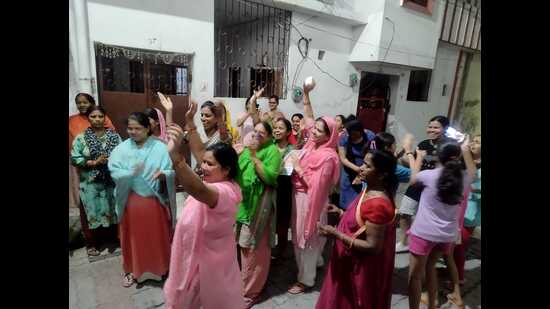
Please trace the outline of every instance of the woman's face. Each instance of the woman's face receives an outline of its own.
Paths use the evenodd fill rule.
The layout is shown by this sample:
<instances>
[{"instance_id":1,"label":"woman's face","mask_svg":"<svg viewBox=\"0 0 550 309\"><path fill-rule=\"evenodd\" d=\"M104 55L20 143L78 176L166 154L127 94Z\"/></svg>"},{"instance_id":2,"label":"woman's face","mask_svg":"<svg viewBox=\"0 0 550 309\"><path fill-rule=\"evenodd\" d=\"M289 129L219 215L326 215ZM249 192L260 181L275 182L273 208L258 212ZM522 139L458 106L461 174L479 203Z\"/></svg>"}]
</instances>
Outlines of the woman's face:
<instances>
[{"instance_id":1,"label":"woman's face","mask_svg":"<svg viewBox=\"0 0 550 309\"><path fill-rule=\"evenodd\" d=\"M372 162L372 155L371 153L367 153L364 158L363 163L364 164L360 166L360 170L359 177L360 177L362 181L369 182L369 179L372 179L377 176L376 170Z\"/></svg>"},{"instance_id":2,"label":"woman's face","mask_svg":"<svg viewBox=\"0 0 550 309\"><path fill-rule=\"evenodd\" d=\"M444 132L443 131L443 126L437 121L431 121L428 125L427 130L427 132L426 130L429 139L432 140L436 140L440 138Z\"/></svg>"},{"instance_id":3,"label":"woman's face","mask_svg":"<svg viewBox=\"0 0 550 309\"><path fill-rule=\"evenodd\" d=\"M344 125L342 121L341 117L337 117L335 118L338 130L338 132L340 132L344 129Z\"/></svg>"},{"instance_id":4,"label":"woman's face","mask_svg":"<svg viewBox=\"0 0 550 309\"><path fill-rule=\"evenodd\" d=\"M129 119L128 123L127 132L129 136L133 140L137 143L143 142L144 141L148 138L149 128L146 128L136 121L132 119Z\"/></svg>"},{"instance_id":5,"label":"woman's face","mask_svg":"<svg viewBox=\"0 0 550 309\"><path fill-rule=\"evenodd\" d=\"M312 138L316 145L321 145L329 140L329 136L326 133L324 129L325 128L325 124L324 122L319 120L315 122L315 125L313 131Z\"/></svg>"},{"instance_id":6,"label":"woman's face","mask_svg":"<svg viewBox=\"0 0 550 309\"><path fill-rule=\"evenodd\" d=\"M270 138L270 136L268 132L265 128L262 123L259 123L255 126L254 131L254 135L257 140L258 140L260 146L266 143Z\"/></svg>"},{"instance_id":7,"label":"woman's face","mask_svg":"<svg viewBox=\"0 0 550 309\"><path fill-rule=\"evenodd\" d=\"M85 114L90 106L92 105L92 103L88 101L86 97L82 95L81 95L77 97L76 101L77 109L78 109L80 114Z\"/></svg>"},{"instance_id":8,"label":"woman's face","mask_svg":"<svg viewBox=\"0 0 550 309\"><path fill-rule=\"evenodd\" d=\"M394 144L390 144L392 145L387 148L389 149L385 149L392 154L394 154L395 153L397 148L396 143L392 143Z\"/></svg>"},{"instance_id":9,"label":"woman's face","mask_svg":"<svg viewBox=\"0 0 550 309\"><path fill-rule=\"evenodd\" d=\"M201 109L201 121L203 125L203 128L206 130L213 128L216 126L216 118L210 107L205 107Z\"/></svg>"},{"instance_id":10,"label":"woman's face","mask_svg":"<svg viewBox=\"0 0 550 309\"><path fill-rule=\"evenodd\" d=\"M88 119L92 127L100 129L104 127L105 120L105 116L102 112L98 110L95 110L89 114Z\"/></svg>"},{"instance_id":11,"label":"woman's face","mask_svg":"<svg viewBox=\"0 0 550 309\"><path fill-rule=\"evenodd\" d=\"M295 116L293 117L292 118L292 129L297 132L300 130L301 119L299 117Z\"/></svg>"},{"instance_id":12,"label":"woman's face","mask_svg":"<svg viewBox=\"0 0 550 309\"><path fill-rule=\"evenodd\" d=\"M276 141L284 140L287 139L290 134L290 131L288 130L287 129L284 122L282 121L278 121L274 124L273 131L273 136Z\"/></svg>"},{"instance_id":13,"label":"woman's face","mask_svg":"<svg viewBox=\"0 0 550 309\"><path fill-rule=\"evenodd\" d=\"M268 102L270 110L273 111L275 111L277 109L278 103L276 99L274 98L270 98Z\"/></svg>"},{"instance_id":14,"label":"woman's face","mask_svg":"<svg viewBox=\"0 0 550 309\"><path fill-rule=\"evenodd\" d=\"M362 141L363 136L362 132L358 131L353 131L349 132L350 139L352 142L353 143L358 143Z\"/></svg>"},{"instance_id":15,"label":"woman's face","mask_svg":"<svg viewBox=\"0 0 550 309\"><path fill-rule=\"evenodd\" d=\"M471 142L470 143L470 148L472 153L476 155L480 155L481 153L481 136L475 136Z\"/></svg>"},{"instance_id":16,"label":"woman's face","mask_svg":"<svg viewBox=\"0 0 550 309\"><path fill-rule=\"evenodd\" d=\"M209 183L213 183L222 181L226 179L229 173L228 169L222 167L216 159L212 151L206 151L203 156L203 161L202 159L201 167L203 174L203 180Z\"/></svg>"},{"instance_id":17,"label":"woman's face","mask_svg":"<svg viewBox=\"0 0 550 309\"><path fill-rule=\"evenodd\" d=\"M159 122L154 119L150 117L149 116L150 126L151 124L151 129L153 129L153 130L157 128L159 126Z\"/></svg>"}]
</instances>

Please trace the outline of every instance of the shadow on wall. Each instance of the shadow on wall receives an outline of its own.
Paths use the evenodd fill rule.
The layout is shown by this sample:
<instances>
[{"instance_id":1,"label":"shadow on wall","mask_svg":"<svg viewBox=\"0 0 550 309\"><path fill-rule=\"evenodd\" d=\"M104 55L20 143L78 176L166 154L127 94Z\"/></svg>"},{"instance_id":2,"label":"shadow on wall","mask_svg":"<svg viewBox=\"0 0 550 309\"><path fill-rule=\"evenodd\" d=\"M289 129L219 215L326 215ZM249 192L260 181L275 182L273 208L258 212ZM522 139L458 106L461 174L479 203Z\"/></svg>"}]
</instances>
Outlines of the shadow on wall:
<instances>
[{"instance_id":1,"label":"shadow on wall","mask_svg":"<svg viewBox=\"0 0 550 309\"><path fill-rule=\"evenodd\" d=\"M148 12L168 15L210 22L214 22L214 1L212 0L189 1L173 0L138 1L134 0L91 0L90 3L94 3Z\"/></svg>"}]
</instances>

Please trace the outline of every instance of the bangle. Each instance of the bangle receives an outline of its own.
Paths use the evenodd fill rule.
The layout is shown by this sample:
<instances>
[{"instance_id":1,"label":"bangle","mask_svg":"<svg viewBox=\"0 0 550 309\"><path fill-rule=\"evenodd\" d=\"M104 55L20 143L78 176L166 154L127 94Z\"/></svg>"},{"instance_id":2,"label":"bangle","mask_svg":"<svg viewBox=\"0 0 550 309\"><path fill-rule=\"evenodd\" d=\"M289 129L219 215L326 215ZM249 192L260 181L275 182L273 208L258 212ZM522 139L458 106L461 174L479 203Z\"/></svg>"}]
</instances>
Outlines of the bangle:
<instances>
[{"instance_id":1,"label":"bangle","mask_svg":"<svg viewBox=\"0 0 550 309\"><path fill-rule=\"evenodd\" d=\"M414 153L412 152L407 152L406 155L414 155Z\"/></svg>"}]
</instances>

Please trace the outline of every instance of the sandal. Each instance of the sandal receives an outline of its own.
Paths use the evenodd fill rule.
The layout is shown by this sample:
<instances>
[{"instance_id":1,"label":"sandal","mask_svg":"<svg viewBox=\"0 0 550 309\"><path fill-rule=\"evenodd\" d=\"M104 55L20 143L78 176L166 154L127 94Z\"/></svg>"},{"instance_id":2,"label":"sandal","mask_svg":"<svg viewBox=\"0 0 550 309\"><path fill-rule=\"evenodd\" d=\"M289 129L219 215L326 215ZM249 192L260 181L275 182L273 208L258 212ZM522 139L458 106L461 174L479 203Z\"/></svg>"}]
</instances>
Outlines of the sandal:
<instances>
[{"instance_id":1,"label":"sandal","mask_svg":"<svg viewBox=\"0 0 550 309\"><path fill-rule=\"evenodd\" d=\"M308 287L299 282L298 282L289 288L287 292L294 295L304 293Z\"/></svg>"},{"instance_id":2,"label":"sandal","mask_svg":"<svg viewBox=\"0 0 550 309\"><path fill-rule=\"evenodd\" d=\"M460 304L459 302L452 293L451 294L447 294L447 298L450 303L454 305L458 308L463 309L465 308L465 305L463 301Z\"/></svg>"},{"instance_id":3,"label":"sandal","mask_svg":"<svg viewBox=\"0 0 550 309\"><path fill-rule=\"evenodd\" d=\"M135 282L135 280L132 273L126 273L128 274L123 274L123 287L127 288L132 286Z\"/></svg>"},{"instance_id":4,"label":"sandal","mask_svg":"<svg viewBox=\"0 0 550 309\"><path fill-rule=\"evenodd\" d=\"M92 248L88 248L87 250L87 254L90 256L98 256L102 253L97 250L98 249Z\"/></svg>"}]
</instances>

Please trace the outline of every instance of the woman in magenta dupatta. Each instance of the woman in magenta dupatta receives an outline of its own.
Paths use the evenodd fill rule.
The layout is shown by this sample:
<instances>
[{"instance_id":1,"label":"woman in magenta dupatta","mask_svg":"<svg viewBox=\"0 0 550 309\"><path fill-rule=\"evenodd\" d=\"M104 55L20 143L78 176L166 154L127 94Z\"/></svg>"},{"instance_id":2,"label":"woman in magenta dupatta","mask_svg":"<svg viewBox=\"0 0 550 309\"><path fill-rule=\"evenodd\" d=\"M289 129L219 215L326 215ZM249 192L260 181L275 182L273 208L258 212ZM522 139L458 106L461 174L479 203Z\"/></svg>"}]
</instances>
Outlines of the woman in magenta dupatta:
<instances>
[{"instance_id":1,"label":"woman in magenta dupatta","mask_svg":"<svg viewBox=\"0 0 550 309\"><path fill-rule=\"evenodd\" d=\"M315 309L333 308L344 309L389 309L391 305L391 293L396 237L394 196L397 185L397 179L394 173L396 166L396 160L392 154L379 150L371 150L365 157L365 162L361 167L360 177L368 183L368 191L363 191L350 205L345 212L333 205L329 205L329 211L339 213L341 217L340 222L337 228L319 223L318 229L320 234L336 238L332 254L319 298Z\"/></svg>"},{"instance_id":2,"label":"woman in magenta dupatta","mask_svg":"<svg viewBox=\"0 0 550 309\"><path fill-rule=\"evenodd\" d=\"M291 220L292 230L292 238L298 270L297 282L289 289L289 293L294 294L302 293L306 289L314 285L318 263L322 258L322 252L327 238L319 236L316 230L316 223L320 220L325 224L327 219L326 207L331 189L339 178L339 160L336 148L339 134L335 119L325 116L313 121L313 112L309 98L309 90L304 93L304 109L306 116L306 130L311 131L310 138L303 148L299 157L294 157L294 171L292 175L293 191L293 200Z\"/></svg>"}]
</instances>

